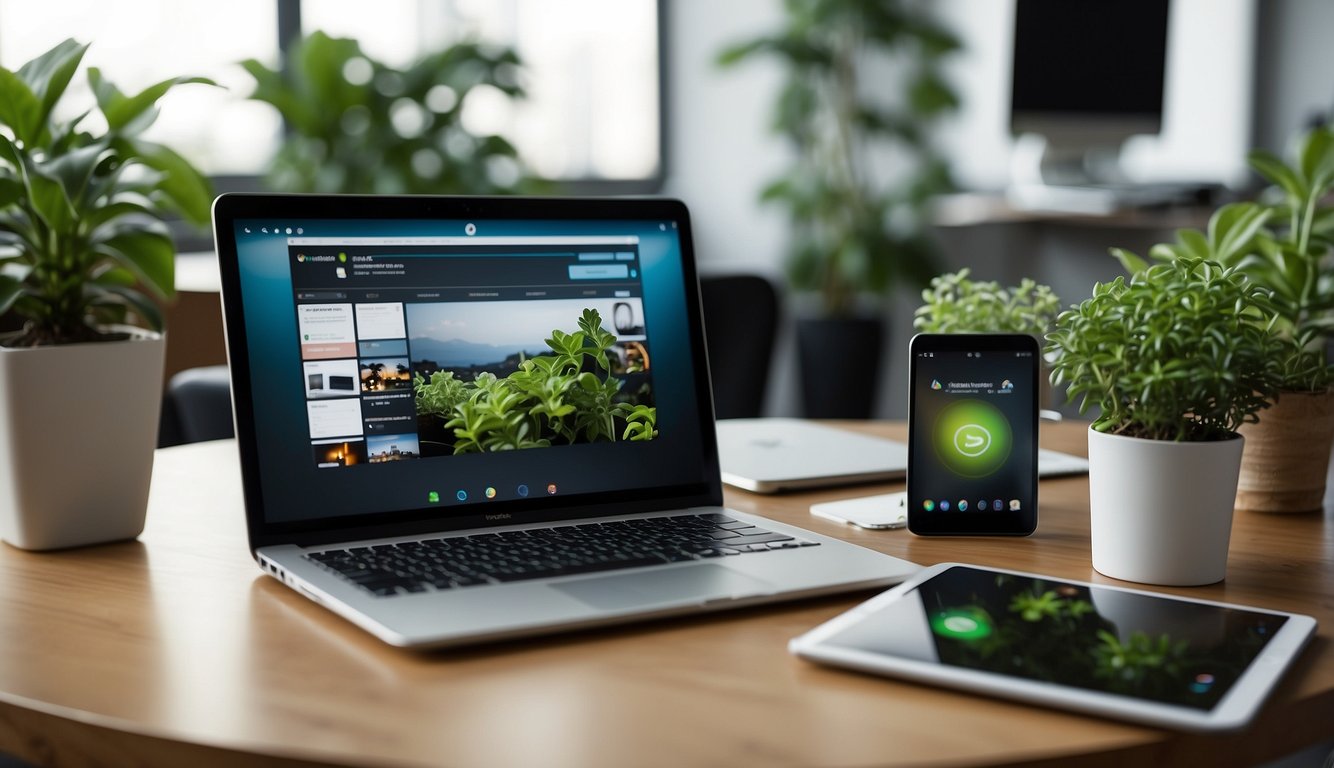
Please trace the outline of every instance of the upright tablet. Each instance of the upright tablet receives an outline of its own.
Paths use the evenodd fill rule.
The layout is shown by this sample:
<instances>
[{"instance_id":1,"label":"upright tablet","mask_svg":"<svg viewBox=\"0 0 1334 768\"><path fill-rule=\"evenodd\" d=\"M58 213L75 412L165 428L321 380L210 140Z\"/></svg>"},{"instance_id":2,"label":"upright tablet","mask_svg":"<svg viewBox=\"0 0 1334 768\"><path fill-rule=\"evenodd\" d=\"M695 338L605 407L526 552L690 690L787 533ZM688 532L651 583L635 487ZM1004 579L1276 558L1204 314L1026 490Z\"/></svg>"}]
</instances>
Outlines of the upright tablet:
<instances>
[{"instance_id":1,"label":"upright tablet","mask_svg":"<svg viewBox=\"0 0 1334 768\"><path fill-rule=\"evenodd\" d=\"M1312 635L1316 624L1313 617L1050 578L1024 573L948 563L927 568L899 586L790 641L790 651L813 661L1019 700L1184 730L1211 731L1240 729L1249 723L1278 680Z\"/></svg>"}]
</instances>

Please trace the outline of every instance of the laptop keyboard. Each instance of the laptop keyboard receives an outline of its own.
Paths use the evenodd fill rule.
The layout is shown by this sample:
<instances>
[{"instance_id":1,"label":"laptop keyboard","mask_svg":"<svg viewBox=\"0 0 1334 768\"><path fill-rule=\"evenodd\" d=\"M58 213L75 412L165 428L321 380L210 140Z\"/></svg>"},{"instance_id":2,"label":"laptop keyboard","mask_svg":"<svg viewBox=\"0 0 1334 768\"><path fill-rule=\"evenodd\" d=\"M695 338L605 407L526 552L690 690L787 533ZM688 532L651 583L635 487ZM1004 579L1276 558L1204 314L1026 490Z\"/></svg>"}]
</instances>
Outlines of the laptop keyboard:
<instances>
[{"instance_id":1,"label":"laptop keyboard","mask_svg":"<svg viewBox=\"0 0 1334 768\"><path fill-rule=\"evenodd\" d=\"M766 530L721 514L712 513L594 523L436 539L310 553L305 557L329 569L375 595L387 596L623 569L818 545L813 542Z\"/></svg>"}]
</instances>

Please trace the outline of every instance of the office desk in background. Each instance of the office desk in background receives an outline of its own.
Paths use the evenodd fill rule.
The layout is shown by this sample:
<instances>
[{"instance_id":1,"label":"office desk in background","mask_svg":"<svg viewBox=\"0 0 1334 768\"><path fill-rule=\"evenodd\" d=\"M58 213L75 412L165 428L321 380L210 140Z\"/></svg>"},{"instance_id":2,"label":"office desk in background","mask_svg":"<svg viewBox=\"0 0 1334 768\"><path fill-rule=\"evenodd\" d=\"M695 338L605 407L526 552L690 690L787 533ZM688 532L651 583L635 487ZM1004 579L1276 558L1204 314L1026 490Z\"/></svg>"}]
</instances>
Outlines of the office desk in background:
<instances>
[{"instance_id":1,"label":"office desk in background","mask_svg":"<svg viewBox=\"0 0 1334 768\"><path fill-rule=\"evenodd\" d=\"M1229 736L1184 735L818 667L789 656L786 641L869 596L857 595L522 641L450 653L418 654L391 649L259 572L247 553L234 442L222 441L159 451L147 527L140 541L56 554L30 554L0 544L0 749L37 762L71 765L287 765L305 761L366 765L512 766L1030 764L1048 760L1087 765L1249 765L1281 756L1334 736L1334 534L1328 515L1267 517L1237 513L1227 582L1210 587L1164 591L1315 614L1320 632L1248 732ZM809 503L894 490L894 484L774 497L728 490L728 505L851 540L923 564L957 560L1103 582L1089 564L1087 478L1042 481L1039 532L1029 539L923 539L904 532L866 532L810 517ZM1043 446L1084 455L1084 424L1044 425ZM858 427L902 440L902 423Z\"/></svg>"}]
</instances>

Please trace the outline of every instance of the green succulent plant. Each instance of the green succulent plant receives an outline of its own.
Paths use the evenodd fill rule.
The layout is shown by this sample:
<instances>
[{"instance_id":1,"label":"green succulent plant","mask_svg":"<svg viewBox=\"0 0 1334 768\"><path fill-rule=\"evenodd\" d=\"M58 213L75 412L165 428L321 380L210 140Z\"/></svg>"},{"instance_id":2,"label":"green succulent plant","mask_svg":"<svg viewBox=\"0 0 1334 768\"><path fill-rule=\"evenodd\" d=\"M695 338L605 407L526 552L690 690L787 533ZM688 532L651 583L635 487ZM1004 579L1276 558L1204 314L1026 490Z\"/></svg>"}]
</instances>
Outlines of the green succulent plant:
<instances>
[{"instance_id":1,"label":"green succulent plant","mask_svg":"<svg viewBox=\"0 0 1334 768\"><path fill-rule=\"evenodd\" d=\"M958 107L958 96L943 76L941 62L961 44L921 3L902 0L786 0L787 22L782 30L724 49L717 61L726 67L761 55L777 59L787 67L787 79L775 104L773 127L796 149L793 166L763 189L760 200L785 206L794 229L787 270L793 288L819 292L827 315L852 315L861 292L885 293L901 282L923 286L937 271L934 249L926 235L925 206L933 195L952 188L948 165L932 148L930 126ZM903 104L892 106L871 98L866 62L891 56L905 74ZM872 153L894 151L904 178L895 184L874 177Z\"/></svg>"},{"instance_id":2,"label":"green succulent plant","mask_svg":"<svg viewBox=\"0 0 1334 768\"><path fill-rule=\"evenodd\" d=\"M1244 272L1254 284L1272 291L1271 305L1278 316L1278 329L1291 342L1281 360L1281 390L1321 392L1334 384L1334 371L1326 359L1325 340L1334 333L1334 265L1329 257L1334 251L1334 206L1325 203L1334 187L1334 128L1315 128L1300 138L1291 165L1265 150L1250 153L1251 166L1274 185L1264 201L1227 204L1213 214L1205 231L1179 229L1174 243L1156 245L1148 252L1151 260L1162 262L1188 258L1207 259ZM1137 255L1121 249L1111 250L1131 274L1146 269L1149 263Z\"/></svg>"},{"instance_id":3,"label":"green succulent plant","mask_svg":"<svg viewBox=\"0 0 1334 768\"><path fill-rule=\"evenodd\" d=\"M287 71L274 70L253 59L241 63L257 84L250 98L273 105L291 128L273 163L266 182L278 191L301 192L409 194L436 193L498 194L532 190L536 182L526 177L513 144L499 135L475 136L461 124L464 105L470 93L482 86L491 86L510 98L521 98L524 92L518 80L520 60L512 50L467 41L420 58L401 70L370 58L353 39L333 38L318 30L301 41L290 51Z\"/></svg>"},{"instance_id":4,"label":"green succulent plant","mask_svg":"<svg viewBox=\"0 0 1334 768\"><path fill-rule=\"evenodd\" d=\"M65 121L55 117L62 99L89 46L68 39L14 71L0 68L0 315L12 312L24 320L24 328L11 345L30 346L81 342L109 338L103 327L135 318L150 329L161 330L163 319L158 304L174 295L174 244L162 219L175 214L195 224L207 225L212 194L208 181L179 154L142 136L158 115L157 101L174 87L187 83L212 83L204 78L185 77L166 79L132 95L124 94L93 67L86 74L106 129L88 128L91 109Z\"/></svg>"},{"instance_id":5,"label":"green succulent plant","mask_svg":"<svg viewBox=\"0 0 1334 768\"><path fill-rule=\"evenodd\" d=\"M1254 422L1278 391L1282 375L1282 361L1291 351L1292 342L1282 336L1269 291L1253 284L1239 269L1192 257L1183 257L1136 271L1132 276L1094 285L1092 297L1058 316L1054 330L1047 337L1053 385L1069 384L1068 399L1080 398L1080 414L1097 404L1102 410L1092 427L1099 431L1149 439L1191 441L1224 439L1245 422Z\"/></svg>"},{"instance_id":6,"label":"green succulent plant","mask_svg":"<svg viewBox=\"0 0 1334 768\"><path fill-rule=\"evenodd\" d=\"M1062 307L1058 298L1049 287L1024 277L1018 286L1004 288L996 281L974 281L969 278L970 270L966 268L954 273L940 275L932 279L929 288L922 290L923 305L915 311L914 327L922 333L1024 333L1042 339L1053 324Z\"/></svg>"}]
</instances>

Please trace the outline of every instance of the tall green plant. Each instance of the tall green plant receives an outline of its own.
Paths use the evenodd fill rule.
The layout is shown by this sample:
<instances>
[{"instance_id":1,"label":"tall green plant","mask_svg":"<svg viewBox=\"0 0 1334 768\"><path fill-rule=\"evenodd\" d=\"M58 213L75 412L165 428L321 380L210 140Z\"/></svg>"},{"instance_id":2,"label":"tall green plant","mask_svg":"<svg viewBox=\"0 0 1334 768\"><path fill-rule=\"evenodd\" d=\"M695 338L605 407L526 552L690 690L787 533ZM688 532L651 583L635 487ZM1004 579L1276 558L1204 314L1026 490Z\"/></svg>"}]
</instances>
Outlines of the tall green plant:
<instances>
[{"instance_id":1,"label":"tall green plant","mask_svg":"<svg viewBox=\"0 0 1334 768\"><path fill-rule=\"evenodd\" d=\"M158 117L157 101L177 84L211 82L202 78L169 78L130 96L122 92L93 67L86 75L106 129L86 129L91 109L67 121L55 117L58 107L89 46L68 39L14 71L0 68L0 315L11 311L25 320L24 330L12 345L29 346L89 341L105 338L98 326L126 321L131 312L152 330L162 328L162 314L156 303L174 295L174 244L161 219L174 213L200 225L207 224L212 193L208 181L176 152L141 135Z\"/></svg>"},{"instance_id":2,"label":"tall green plant","mask_svg":"<svg viewBox=\"0 0 1334 768\"><path fill-rule=\"evenodd\" d=\"M1325 359L1324 340L1334 333L1334 266L1329 258L1334 251L1334 206L1324 202L1334 188L1334 128L1317 128L1300 137L1292 164L1287 164L1271 153L1259 149L1250 155L1251 166L1274 185L1265 201L1228 204L1214 213L1205 232L1189 229L1178 230L1175 243L1155 245L1148 255L1157 261L1191 258L1215 261L1245 273L1254 284L1270 290L1281 333L1292 342L1281 361L1282 373L1280 388L1286 391L1322 391L1334 384L1334 371ZM1112 252L1132 274L1147 269L1147 261L1130 252L1114 248Z\"/></svg>"},{"instance_id":3,"label":"tall green plant","mask_svg":"<svg viewBox=\"0 0 1334 768\"><path fill-rule=\"evenodd\" d=\"M332 38L318 30L299 42L290 53L286 71L271 69L253 58L241 64L257 83L251 98L274 106L291 129L273 162L267 183L279 191L347 193L449 193L494 194L517 192L532 184L523 173L514 145L499 135L474 136L462 123L462 111L470 93L482 86L491 86L513 100L524 95L518 79L520 60L512 50L468 42L422 57L401 70L367 56L354 39Z\"/></svg>"},{"instance_id":4,"label":"tall green plant","mask_svg":"<svg viewBox=\"0 0 1334 768\"><path fill-rule=\"evenodd\" d=\"M937 271L933 251L925 235L924 208L931 196L952 187L946 162L931 148L930 133L934 121L958 107L958 98L941 74L941 60L960 47L957 38L932 19L924 4L910 0L786 0L787 22L783 30L727 48L718 58L725 67L762 55L780 60L787 69L787 80L775 105L773 128L790 141L797 153L792 167L762 190L761 200L785 206L794 232L787 265L791 283L797 289L819 291L827 314L851 315L860 292L885 293L900 279L923 286ZM867 64L902 71L904 102L896 106L871 99L868 94L885 91L868 81ZM894 185L873 175L872 155L892 152L903 181Z\"/></svg>"},{"instance_id":5,"label":"tall green plant","mask_svg":"<svg viewBox=\"0 0 1334 768\"><path fill-rule=\"evenodd\" d=\"M1096 403L1102 410L1092 427L1104 432L1158 440L1193 441L1223 439L1245 422L1254 422L1276 393L1281 379L1281 362L1291 342L1285 342L1278 329L1270 292L1253 284L1239 269L1185 256L1095 286L1092 297L1060 315L1053 331L1048 335L1053 384L1068 383L1069 400L1081 398L1080 413Z\"/></svg>"}]
</instances>

